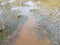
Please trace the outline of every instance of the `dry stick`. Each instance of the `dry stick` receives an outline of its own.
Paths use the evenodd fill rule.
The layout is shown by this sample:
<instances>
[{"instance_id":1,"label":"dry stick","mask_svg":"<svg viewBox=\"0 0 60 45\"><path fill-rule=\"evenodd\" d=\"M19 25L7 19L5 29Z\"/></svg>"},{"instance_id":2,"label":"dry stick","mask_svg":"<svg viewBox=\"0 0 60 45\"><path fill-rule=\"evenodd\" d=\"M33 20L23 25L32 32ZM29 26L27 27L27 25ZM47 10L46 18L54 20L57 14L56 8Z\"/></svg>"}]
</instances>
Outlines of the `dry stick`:
<instances>
[{"instance_id":1,"label":"dry stick","mask_svg":"<svg viewBox=\"0 0 60 45\"><path fill-rule=\"evenodd\" d=\"M1 39L2 39L0 42L0 45L2 45L2 44L3 38L3 29L0 30L1 35Z\"/></svg>"}]
</instances>

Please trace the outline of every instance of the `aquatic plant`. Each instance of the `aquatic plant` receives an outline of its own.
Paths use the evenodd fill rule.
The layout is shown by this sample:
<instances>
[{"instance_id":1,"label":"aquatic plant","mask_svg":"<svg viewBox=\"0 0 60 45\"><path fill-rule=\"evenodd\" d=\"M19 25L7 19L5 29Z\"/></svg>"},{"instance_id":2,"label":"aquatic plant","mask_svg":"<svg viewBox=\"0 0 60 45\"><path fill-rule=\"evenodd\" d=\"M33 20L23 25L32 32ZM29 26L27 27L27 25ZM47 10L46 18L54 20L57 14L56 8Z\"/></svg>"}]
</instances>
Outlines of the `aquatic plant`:
<instances>
[{"instance_id":1,"label":"aquatic plant","mask_svg":"<svg viewBox=\"0 0 60 45\"><path fill-rule=\"evenodd\" d=\"M0 14L2 15L0 15L0 45L2 45L3 41L8 38L8 36L10 36L12 33L16 31L17 27L20 22L22 17L20 15L19 16L17 11L11 10L11 5L8 3L6 5L1 5L2 8L0 8L3 11ZM18 16L17 16L18 15ZM18 31L18 30L17 31Z\"/></svg>"},{"instance_id":2,"label":"aquatic plant","mask_svg":"<svg viewBox=\"0 0 60 45\"><path fill-rule=\"evenodd\" d=\"M39 21L35 23L37 23L36 27L37 26L36 30L37 30L38 37L42 35L43 38L44 36L49 38L50 42L51 40L51 45L60 45L60 41L59 43L60 39L60 30L59 32L60 28L60 9L58 8L56 8L52 9L51 7L49 8L43 6L43 7L39 9L41 10L36 11L35 9L33 10L32 11L34 15L38 20L39 18ZM40 13L37 12L41 11L40 12Z\"/></svg>"}]
</instances>

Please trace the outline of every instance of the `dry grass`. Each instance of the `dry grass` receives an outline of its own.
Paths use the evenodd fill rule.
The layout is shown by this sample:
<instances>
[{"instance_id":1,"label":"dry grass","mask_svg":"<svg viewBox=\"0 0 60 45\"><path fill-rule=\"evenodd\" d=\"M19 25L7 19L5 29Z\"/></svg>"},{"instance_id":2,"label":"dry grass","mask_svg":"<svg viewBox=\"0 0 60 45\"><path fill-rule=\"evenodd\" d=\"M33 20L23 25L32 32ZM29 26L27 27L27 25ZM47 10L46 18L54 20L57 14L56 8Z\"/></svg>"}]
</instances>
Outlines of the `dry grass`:
<instances>
[{"instance_id":1,"label":"dry grass","mask_svg":"<svg viewBox=\"0 0 60 45\"><path fill-rule=\"evenodd\" d=\"M50 7L48 6L53 7L60 7L60 0L43 0L39 1L42 2L40 4L44 6L47 6Z\"/></svg>"}]
</instances>

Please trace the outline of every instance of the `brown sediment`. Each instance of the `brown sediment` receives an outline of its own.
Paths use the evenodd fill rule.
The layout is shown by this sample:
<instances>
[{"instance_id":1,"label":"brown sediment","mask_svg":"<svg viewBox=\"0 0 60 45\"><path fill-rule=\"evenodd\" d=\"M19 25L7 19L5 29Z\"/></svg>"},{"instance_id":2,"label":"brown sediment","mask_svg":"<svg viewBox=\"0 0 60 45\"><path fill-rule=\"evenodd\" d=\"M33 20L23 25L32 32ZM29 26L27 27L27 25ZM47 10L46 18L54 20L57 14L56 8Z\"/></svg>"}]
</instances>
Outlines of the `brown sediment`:
<instances>
[{"instance_id":1,"label":"brown sediment","mask_svg":"<svg viewBox=\"0 0 60 45\"><path fill-rule=\"evenodd\" d=\"M31 20L27 21L23 28L19 34L20 34L18 38L15 43L15 45L50 45L50 42L48 38L43 39L42 37L42 39L38 39L38 38L34 32L31 30L33 30L34 22L33 24L34 20L32 19L33 20L29 19Z\"/></svg>"}]
</instances>

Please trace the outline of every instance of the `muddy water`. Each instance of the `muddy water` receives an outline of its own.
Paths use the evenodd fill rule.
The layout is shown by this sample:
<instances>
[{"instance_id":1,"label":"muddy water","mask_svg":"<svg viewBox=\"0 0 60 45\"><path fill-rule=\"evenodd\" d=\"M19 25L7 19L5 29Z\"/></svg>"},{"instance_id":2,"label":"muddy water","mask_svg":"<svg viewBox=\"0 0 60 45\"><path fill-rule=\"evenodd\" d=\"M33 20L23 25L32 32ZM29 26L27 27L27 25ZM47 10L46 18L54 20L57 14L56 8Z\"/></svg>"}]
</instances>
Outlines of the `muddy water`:
<instances>
[{"instance_id":1,"label":"muddy water","mask_svg":"<svg viewBox=\"0 0 60 45\"><path fill-rule=\"evenodd\" d=\"M32 7L20 7L21 14L20 12L20 14L28 17L28 19L21 30L19 34L19 36L15 43L15 45L50 45L50 42L48 38L43 38L45 39L41 38L39 39L35 33L34 30L35 22L39 19L37 19L32 15L34 14L30 12L30 8Z\"/></svg>"}]
</instances>

